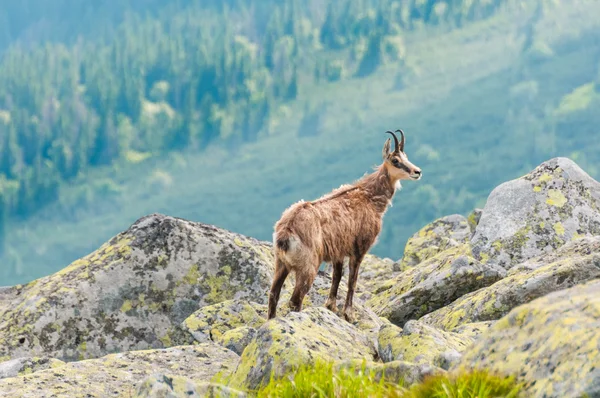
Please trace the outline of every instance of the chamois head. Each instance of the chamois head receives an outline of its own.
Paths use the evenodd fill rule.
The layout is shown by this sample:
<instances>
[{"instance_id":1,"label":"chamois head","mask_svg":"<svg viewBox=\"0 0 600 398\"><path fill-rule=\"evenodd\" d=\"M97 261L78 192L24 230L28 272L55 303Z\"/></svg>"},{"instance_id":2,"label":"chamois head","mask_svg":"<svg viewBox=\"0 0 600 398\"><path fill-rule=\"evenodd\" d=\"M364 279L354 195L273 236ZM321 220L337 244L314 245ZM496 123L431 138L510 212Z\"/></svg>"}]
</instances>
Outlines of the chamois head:
<instances>
[{"instance_id":1,"label":"chamois head","mask_svg":"<svg viewBox=\"0 0 600 398\"><path fill-rule=\"evenodd\" d=\"M393 137L395 144L394 150L391 152L391 138L387 139L384 145L382 154L384 163L384 167L386 167L389 174L394 180L404 180L408 179L415 180L419 180L422 175L421 169L410 162L407 156L404 152L405 138L403 131L399 129L395 131L401 133L401 141L399 142L397 137L392 131L386 131L386 133L391 134Z\"/></svg>"}]
</instances>

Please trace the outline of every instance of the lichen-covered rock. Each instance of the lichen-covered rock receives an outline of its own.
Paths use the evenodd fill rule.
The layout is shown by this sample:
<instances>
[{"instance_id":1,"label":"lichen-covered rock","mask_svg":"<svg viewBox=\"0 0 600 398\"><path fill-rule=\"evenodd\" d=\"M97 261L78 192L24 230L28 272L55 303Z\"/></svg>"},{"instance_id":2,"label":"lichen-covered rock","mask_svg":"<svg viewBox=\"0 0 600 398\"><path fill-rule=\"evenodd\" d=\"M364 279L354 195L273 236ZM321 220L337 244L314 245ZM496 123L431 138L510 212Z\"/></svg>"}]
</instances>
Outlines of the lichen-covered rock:
<instances>
[{"instance_id":1,"label":"lichen-covered rock","mask_svg":"<svg viewBox=\"0 0 600 398\"><path fill-rule=\"evenodd\" d=\"M470 336L441 331L417 321L411 320L401 329L393 325L384 325L381 329L378 344L378 351L381 358L384 362L399 361L406 361L418 364L425 364L447 369L460 358L461 354L473 341Z\"/></svg>"},{"instance_id":2,"label":"lichen-covered rock","mask_svg":"<svg viewBox=\"0 0 600 398\"><path fill-rule=\"evenodd\" d=\"M37 357L33 358L29 357L22 357L0 363L0 379L33 373L42 370L51 368L53 369L64 365L65 362L52 358L44 357Z\"/></svg>"},{"instance_id":3,"label":"lichen-covered rock","mask_svg":"<svg viewBox=\"0 0 600 398\"><path fill-rule=\"evenodd\" d=\"M508 313L511 309L552 292L570 287L593 279L600 278L600 252L596 251L586 255L583 249L579 253L567 249L575 247L580 249L584 247L583 242L573 242L563 248L562 253L564 257L549 256L547 259L556 261L538 268L530 269L524 268L520 272L512 274L492 285L466 295L462 297L445 307L437 310L421 318L424 323L446 330L450 330L464 323L483 321L496 320ZM597 247L600 237L586 238L589 247Z\"/></svg>"},{"instance_id":4,"label":"lichen-covered rock","mask_svg":"<svg viewBox=\"0 0 600 398\"><path fill-rule=\"evenodd\" d=\"M472 234L475 232L477 225L478 225L481 218L482 212L483 214L483 209L476 208L469 214L467 218L468 224Z\"/></svg>"},{"instance_id":5,"label":"lichen-covered rock","mask_svg":"<svg viewBox=\"0 0 600 398\"><path fill-rule=\"evenodd\" d=\"M592 281L585 284L553 293L516 308L496 323L490 330L479 337L475 344L467 349L456 368L479 368L506 374L516 374L525 384L524 397L585 397L600 397L600 281Z\"/></svg>"},{"instance_id":6,"label":"lichen-covered rock","mask_svg":"<svg viewBox=\"0 0 600 398\"><path fill-rule=\"evenodd\" d=\"M94 397L102 398L116 396L133 396L140 382L155 373L164 373L177 376L184 376L196 382L209 382L216 374L229 375L234 368L239 358L235 353L213 343L203 343L198 345L174 347L168 349L135 351L110 355L100 358L68 363L58 368L44 370L31 374L0 380L0 396L30 398L43 396Z\"/></svg>"},{"instance_id":7,"label":"lichen-covered rock","mask_svg":"<svg viewBox=\"0 0 600 398\"><path fill-rule=\"evenodd\" d=\"M235 298L266 303L266 293L271 281L273 269L270 245L211 226L160 215L153 215L142 218L94 252L53 275L39 279L19 288L7 309L0 319L0 357L7 355L13 357L43 355L69 360L98 357L111 352L164 347L192 343L191 336L179 328L180 323L200 307Z\"/></svg>"},{"instance_id":8,"label":"lichen-covered rock","mask_svg":"<svg viewBox=\"0 0 600 398\"><path fill-rule=\"evenodd\" d=\"M243 326L258 328L266 321L266 306L254 302L250 302L243 300L228 300L223 302L201 308L188 317L182 324L182 328L192 334L195 340L202 342L219 339L228 331Z\"/></svg>"},{"instance_id":9,"label":"lichen-covered rock","mask_svg":"<svg viewBox=\"0 0 600 398\"><path fill-rule=\"evenodd\" d=\"M365 257L359 269L359 276L357 281L357 285L355 297L357 297L364 301L370 299L378 290L383 283L399 274L400 270L399 265L389 258L379 258L373 255L368 254Z\"/></svg>"},{"instance_id":10,"label":"lichen-covered rock","mask_svg":"<svg viewBox=\"0 0 600 398\"><path fill-rule=\"evenodd\" d=\"M299 312L292 312L284 317L278 317L271 320L258 329L257 334L244 351L230 383L234 388L245 387L254 389L269 381L272 371L276 377L280 377L303 364L313 363L318 359L329 361L338 361L350 359L361 359L374 360L377 354L373 345L358 329L330 311L322 307L313 307Z\"/></svg>"},{"instance_id":11,"label":"lichen-covered rock","mask_svg":"<svg viewBox=\"0 0 600 398\"><path fill-rule=\"evenodd\" d=\"M502 278L506 273L501 267L482 264L471 257L470 249L468 244L463 244L440 253L422 263L417 267L409 268L387 284L390 288L382 291L371 299L367 303L377 315L389 319L392 323L401 326L410 319L417 319L424 315L448 304L467 293L489 285Z\"/></svg>"},{"instance_id":12,"label":"lichen-covered rock","mask_svg":"<svg viewBox=\"0 0 600 398\"><path fill-rule=\"evenodd\" d=\"M398 267L402 270L412 267L424 261L449 248L457 246L468 242L471 235L470 228L467 219L461 215L455 214L438 219L427 225L412 236L407 242L405 247L404 254Z\"/></svg>"},{"instance_id":13,"label":"lichen-covered rock","mask_svg":"<svg viewBox=\"0 0 600 398\"><path fill-rule=\"evenodd\" d=\"M474 341L479 336L485 332L495 324L495 321L484 321L478 322L468 323L461 325L451 330L451 332L457 334L465 336L470 338Z\"/></svg>"},{"instance_id":14,"label":"lichen-covered rock","mask_svg":"<svg viewBox=\"0 0 600 398\"><path fill-rule=\"evenodd\" d=\"M350 360L337 363L335 366L336 370L348 369L352 369L357 372L364 371L373 375L376 382L379 382L383 376L385 382L398 384L401 383L405 388L413 384L422 382L426 377L447 372L440 368L426 364L418 364L402 361L394 361L386 363L370 362L358 360Z\"/></svg>"},{"instance_id":15,"label":"lichen-covered rock","mask_svg":"<svg viewBox=\"0 0 600 398\"><path fill-rule=\"evenodd\" d=\"M229 349L239 355L242 355L244 349L252 340L256 336L257 330L254 328L246 326L242 326L237 328L229 330L222 334L219 338L215 339L216 342Z\"/></svg>"},{"instance_id":16,"label":"lichen-covered rock","mask_svg":"<svg viewBox=\"0 0 600 398\"><path fill-rule=\"evenodd\" d=\"M207 382L196 382L186 377L163 374L154 374L143 381L137 390L134 398L179 398L183 397L200 398L222 398L224 397L233 398L237 397L242 398L247 396L247 394L232 389L223 385Z\"/></svg>"},{"instance_id":17,"label":"lichen-covered rock","mask_svg":"<svg viewBox=\"0 0 600 398\"><path fill-rule=\"evenodd\" d=\"M492 191L484 208L481 218L471 241L475 257L482 262L498 264L508 269L526 260L554 250L573 239L584 236L600 235L600 184L594 180L571 160L564 158L556 158L543 163L530 173L518 179L504 183Z\"/></svg>"}]
</instances>

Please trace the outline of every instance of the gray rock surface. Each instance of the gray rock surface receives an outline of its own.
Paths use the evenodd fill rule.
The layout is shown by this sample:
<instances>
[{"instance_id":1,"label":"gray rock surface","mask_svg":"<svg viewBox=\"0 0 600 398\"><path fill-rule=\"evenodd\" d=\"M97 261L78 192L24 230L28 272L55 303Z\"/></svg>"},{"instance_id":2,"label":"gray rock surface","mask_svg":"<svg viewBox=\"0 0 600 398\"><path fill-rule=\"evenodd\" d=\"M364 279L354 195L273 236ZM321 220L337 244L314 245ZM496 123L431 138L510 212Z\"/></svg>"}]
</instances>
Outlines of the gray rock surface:
<instances>
[{"instance_id":1,"label":"gray rock surface","mask_svg":"<svg viewBox=\"0 0 600 398\"><path fill-rule=\"evenodd\" d=\"M543 163L530 173L518 179L507 182L494 189L488 199L475 233L471 241L475 257L484 263L498 264L507 269L529 259L554 250L577 237L600 235L600 185L572 161L566 158L555 158Z\"/></svg>"},{"instance_id":2,"label":"gray rock surface","mask_svg":"<svg viewBox=\"0 0 600 398\"><path fill-rule=\"evenodd\" d=\"M55 274L18 287L15 296L0 314L0 357L7 356L13 357L44 355L66 360L76 360L98 357L111 352L165 347L192 343L191 336L179 328L180 323L200 307L231 299L247 299L264 303L273 272L270 245L211 226L155 214L140 219L126 231L117 235L99 249Z\"/></svg>"}]
</instances>

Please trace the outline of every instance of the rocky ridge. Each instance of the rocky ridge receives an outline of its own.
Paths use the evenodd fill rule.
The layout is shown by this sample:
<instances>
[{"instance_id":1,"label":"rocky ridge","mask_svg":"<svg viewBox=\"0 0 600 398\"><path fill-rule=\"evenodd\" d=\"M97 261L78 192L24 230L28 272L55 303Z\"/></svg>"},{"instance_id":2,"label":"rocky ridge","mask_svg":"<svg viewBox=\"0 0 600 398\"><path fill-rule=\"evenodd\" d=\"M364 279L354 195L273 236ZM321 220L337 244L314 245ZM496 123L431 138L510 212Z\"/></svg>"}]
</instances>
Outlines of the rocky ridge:
<instances>
[{"instance_id":1,"label":"rocky ridge","mask_svg":"<svg viewBox=\"0 0 600 398\"><path fill-rule=\"evenodd\" d=\"M361 267L356 298L357 320L352 324L323 307L331 281L329 273L320 273L306 300L302 313L290 313L287 304L295 279L286 280L276 319L266 322L266 300L273 272L272 245L218 228L158 214L145 216L94 252L54 274L23 285L0 289L0 397L114 397L244 396L269 380L270 374L283 375L299 365L321 359L334 361L339 368L360 362L388 379L414 383L431 374L482 368L515 375L525 383L524 397L600 396L600 185L568 158L552 158L527 175L499 186L491 193L485 206L466 217L451 214L423 227L407 243L404 257L396 261L369 255ZM342 281L338 301L341 308L347 289Z\"/></svg>"}]
</instances>

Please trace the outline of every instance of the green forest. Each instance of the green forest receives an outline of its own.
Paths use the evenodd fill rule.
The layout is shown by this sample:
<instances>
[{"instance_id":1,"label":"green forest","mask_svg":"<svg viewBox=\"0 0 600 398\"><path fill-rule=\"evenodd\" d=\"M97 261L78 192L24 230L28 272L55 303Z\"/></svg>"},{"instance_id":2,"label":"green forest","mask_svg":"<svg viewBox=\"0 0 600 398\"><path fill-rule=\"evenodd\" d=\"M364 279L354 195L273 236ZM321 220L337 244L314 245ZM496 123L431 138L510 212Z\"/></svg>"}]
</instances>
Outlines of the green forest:
<instances>
[{"instance_id":1,"label":"green forest","mask_svg":"<svg viewBox=\"0 0 600 398\"><path fill-rule=\"evenodd\" d=\"M378 160L385 130L409 125L407 152L424 170L423 185L410 183L400 196L419 209L403 209L399 198L375 254L398 258L407 237L433 218L481 206L493 185L524 173L550 156L570 156L594 176L599 144L588 139L598 134L600 95L600 23L590 17L572 28L572 22L599 10L592 0L572 6L562 1L460 0L353 0L327 1L273 0L183 1L149 0L59 1L50 6L40 0L29 0L4 6L0 11L0 254L5 265L0 271L0 285L24 282L52 272L90 251L135 220L141 210L162 212L210 223L268 241L276 217L293 201L314 197L362 175ZM507 39L505 53L486 48ZM385 99L397 99L406 107L396 108ZM513 43L502 34L514 34Z\"/></svg>"}]
</instances>

